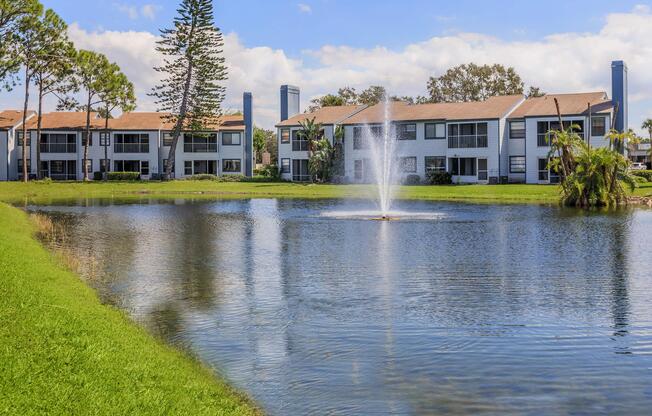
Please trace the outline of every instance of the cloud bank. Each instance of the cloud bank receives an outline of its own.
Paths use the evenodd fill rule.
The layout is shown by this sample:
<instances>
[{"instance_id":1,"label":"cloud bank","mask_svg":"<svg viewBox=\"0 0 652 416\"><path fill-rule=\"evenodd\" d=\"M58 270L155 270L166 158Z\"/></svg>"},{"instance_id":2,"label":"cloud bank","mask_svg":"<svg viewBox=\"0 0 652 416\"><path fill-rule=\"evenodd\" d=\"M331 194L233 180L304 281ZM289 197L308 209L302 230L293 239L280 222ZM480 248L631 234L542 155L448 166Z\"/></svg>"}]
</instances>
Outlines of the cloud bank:
<instances>
[{"instance_id":1,"label":"cloud bank","mask_svg":"<svg viewBox=\"0 0 652 416\"><path fill-rule=\"evenodd\" d=\"M304 108L310 99L346 85L361 88L374 84L384 85L394 95L425 95L428 77L442 73L451 66L471 62L481 64L499 63L515 67L527 85L539 86L546 92L568 92L602 90L610 92L610 61L624 59L630 68L631 125L637 128L642 118L652 115L652 36L652 15L648 7L638 6L630 12L607 15L602 28L596 33L559 33L534 41L509 41L477 33L461 33L435 37L394 50L380 46L369 48L327 45L317 49L303 51L299 57L290 57L283 50L266 47L246 47L235 32L225 35L225 55L229 69L225 108L240 109L243 90L254 92L255 120L258 125L271 128L278 119L278 91L281 84L290 83L301 87ZM152 68L161 61L154 49L156 36L150 32L87 31L74 24L69 29L71 38L79 48L87 48L102 52L120 65L136 86L140 110L154 110L153 102L146 94L160 77Z\"/></svg>"}]
</instances>

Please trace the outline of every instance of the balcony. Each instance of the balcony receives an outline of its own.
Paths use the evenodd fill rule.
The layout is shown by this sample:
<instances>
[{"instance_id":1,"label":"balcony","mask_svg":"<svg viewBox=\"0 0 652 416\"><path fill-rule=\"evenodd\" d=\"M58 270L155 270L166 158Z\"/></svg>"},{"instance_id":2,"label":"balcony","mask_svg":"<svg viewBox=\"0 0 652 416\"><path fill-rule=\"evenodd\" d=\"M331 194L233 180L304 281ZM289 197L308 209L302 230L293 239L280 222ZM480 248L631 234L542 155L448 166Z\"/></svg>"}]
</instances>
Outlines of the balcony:
<instances>
[{"instance_id":1,"label":"balcony","mask_svg":"<svg viewBox=\"0 0 652 416\"><path fill-rule=\"evenodd\" d=\"M540 147L549 147L550 145L550 139L552 138L549 138L547 133L541 133L537 135L537 146ZM582 140L586 139L583 132L576 132L576 133Z\"/></svg>"},{"instance_id":2,"label":"balcony","mask_svg":"<svg viewBox=\"0 0 652 416\"><path fill-rule=\"evenodd\" d=\"M460 135L458 136L448 136L448 148L488 148L488 135Z\"/></svg>"},{"instance_id":3,"label":"balcony","mask_svg":"<svg viewBox=\"0 0 652 416\"><path fill-rule=\"evenodd\" d=\"M40 153L77 153L77 147L76 143L40 143Z\"/></svg>"}]
</instances>

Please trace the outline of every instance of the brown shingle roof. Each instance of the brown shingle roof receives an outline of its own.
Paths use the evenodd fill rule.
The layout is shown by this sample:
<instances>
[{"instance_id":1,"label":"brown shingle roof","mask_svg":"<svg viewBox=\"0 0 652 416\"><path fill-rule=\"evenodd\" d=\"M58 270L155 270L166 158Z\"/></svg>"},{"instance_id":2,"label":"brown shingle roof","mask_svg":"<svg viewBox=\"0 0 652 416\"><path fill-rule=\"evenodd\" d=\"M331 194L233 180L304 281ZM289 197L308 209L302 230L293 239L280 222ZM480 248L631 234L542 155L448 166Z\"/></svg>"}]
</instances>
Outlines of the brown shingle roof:
<instances>
[{"instance_id":1,"label":"brown shingle roof","mask_svg":"<svg viewBox=\"0 0 652 416\"><path fill-rule=\"evenodd\" d=\"M109 127L114 130L172 130L174 125L165 119L167 113L149 112L132 112L123 114L119 117L110 121ZM241 115L225 115L220 118L220 124L211 126L210 129L221 130L244 130L244 117Z\"/></svg>"},{"instance_id":2,"label":"brown shingle roof","mask_svg":"<svg viewBox=\"0 0 652 416\"><path fill-rule=\"evenodd\" d=\"M358 112L367 106L362 105L353 105L349 106L339 106L323 107L314 111L315 112L298 114L284 121L277 124L277 127L297 126L303 121L314 118L316 123L327 124L335 124L339 123Z\"/></svg>"},{"instance_id":3,"label":"brown shingle roof","mask_svg":"<svg viewBox=\"0 0 652 416\"><path fill-rule=\"evenodd\" d=\"M42 116L41 128L44 130L83 130L86 126L86 112L52 112L48 113L44 113ZM91 112L91 129L103 128L104 124L102 119L98 118L98 113L94 112ZM28 128L33 130L37 128L37 117L33 117L27 124Z\"/></svg>"},{"instance_id":4,"label":"brown shingle roof","mask_svg":"<svg viewBox=\"0 0 652 416\"><path fill-rule=\"evenodd\" d=\"M6 110L1 112L0 113L0 129L5 130L11 129L22 122L23 115L23 111L17 110ZM33 111L28 111L27 113L28 117L36 113Z\"/></svg>"},{"instance_id":5,"label":"brown shingle roof","mask_svg":"<svg viewBox=\"0 0 652 416\"><path fill-rule=\"evenodd\" d=\"M613 106L612 102L608 98L606 92L592 92L590 93L558 94L548 94L542 97L529 98L510 115L510 118L519 118L539 116L556 116L557 114L554 99L557 98L560 108L561 115L588 115L588 103L591 103L593 113L602 113L609 112Z\"/></svg>"},{"instance_id":6,"label":"brown shingle roof","mask_svg":"<svg viewBox=\"0 0 652 416\"><path fill-rule=\"evenodd\" d=\"M394 121L448 120L466 120L497 119L503 117L520 102L525 98L520 95L504 96L491 97L485 101L473 102L449 103L420 104L412 105L402 102L392 102L390 109L390 118ZM346 120L343 124L381 123L384 119L384 104L378 104L362 111Z\"/></svg>"}]
</instances>

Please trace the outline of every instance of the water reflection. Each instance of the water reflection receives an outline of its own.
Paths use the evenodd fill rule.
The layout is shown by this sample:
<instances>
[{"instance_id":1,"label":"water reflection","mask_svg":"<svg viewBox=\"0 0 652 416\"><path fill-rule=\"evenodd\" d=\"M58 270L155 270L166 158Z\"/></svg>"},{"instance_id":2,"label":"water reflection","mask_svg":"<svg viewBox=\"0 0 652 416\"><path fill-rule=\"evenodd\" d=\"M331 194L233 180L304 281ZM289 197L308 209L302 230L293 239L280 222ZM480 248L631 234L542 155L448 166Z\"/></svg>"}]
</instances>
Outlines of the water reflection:
<instances>
[{"instance_id":1,"label":"water reflection","mask_svg":"<svg viewBox=\"0 0 652 416\"><path fill-rule=\"evenodd\" d=\"M648 297L652 286L648 248L652 242L652 213L647 211L591 212L534 206L491 206L414 202L401 204L396 209L435 213L438 219L389 222L321 217L323 210L357 211L370 208L362 202L279 200L239 200L208 203L181 201L166 204L114 205L88 203L83 206L41 208L65 225L73 237L65 243L79 253L92 254L105 277L92 281L105 299L120 305L151 330L176 344L186 346L251 394L272 414L398 414L645 413L652 403L652 310Z\"/></svg>"}]
</instances>

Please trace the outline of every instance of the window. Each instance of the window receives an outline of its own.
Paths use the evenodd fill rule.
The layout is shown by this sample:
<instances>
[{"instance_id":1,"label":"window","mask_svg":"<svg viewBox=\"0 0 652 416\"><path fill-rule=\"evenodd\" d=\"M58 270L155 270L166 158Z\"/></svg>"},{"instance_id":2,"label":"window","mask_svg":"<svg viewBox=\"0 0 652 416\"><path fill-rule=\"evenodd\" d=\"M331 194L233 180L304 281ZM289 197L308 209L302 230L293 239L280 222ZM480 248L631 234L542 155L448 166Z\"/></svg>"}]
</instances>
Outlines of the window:
<instances>
[{"instance_id":1,"label":"window","mask_svg":"<svg viewBox=\"0 0 652 416\"><path fill-rule=\"evenodd\" d=\"M548 181L549 176L548 163L548 159L546 158L539 158L538 161L538 180L541 181Z\"/></svg>"},{"instance_id":2,"label":"window","mask_svg":"<svg viewBox=\"0 0 652 416\"><path fill-rule=\"evenodd\" d=\"M50 160L50 161L41 161L41 174L46 177L56 180L77 180L76 165L76 160Z\"/></svg>"},{"instance_id":3,"label":"window","mask_svg":"<svg viewBox=\"0 0 652 416\"><path fill-rule=\"evenodd\" d=\"M396 127L397 139L402 140L416 140L416 124L410 123L412 124L398 124Z\"/></svg>"},{"instance_id":4,"label":"window","mask_svg":"<svg viewBox=\"0 0 652 416\"><path fill-rule=\"evenodd\" d=\"M110 146L110 133L108 132L101 132L100 135L100 146Z\"/></svg>"},{"instance_id":5,"label":"window","mask_svg":"<svg viewBox=\"0 0 652 416\"><path fill-rule=\"evenodd\" d=\"M559 121L538 121L537 124L537 147L546 147L550 146L550 137L547 136L550 131L556 131L560 130ZM584 138L584 120L568 120L563 122L563 129L568 129L571 125L575 126L574 132L580 136L580 138Z\"/></svg>"},{"instance_id":6,"label":"window","mask_svg":"<svg viewBox=\"0 0 652 416\"><path fill-rule=\"evenodd\" d=\"M241 160L239 159L224 159L222 162L222 172L227 173L240 173L241 171Z\"/></svg>"},{"instance_id":7,"label":"window","mask_svg":"<svg viewBox=\"0 0 652 416\"><path fill-rule=\"evenodd\" d=\"M292 151L308 151L308 141L306 137L302 133L300 130L294 130L291 135L292 139Z\"/></svg>"},{"instance_id":8,"label":"window","mask_svg":"<svg viewBox=\"0 0 652 416\"><path fill-rule=\"evenodd\" d=\"M363 160L354 160L354 179L357 180L362 180L364 168L363 167Z\"/></svg>"},{"instance_id":9,"label":"window","mask_svg":"<svg viewBox=\"0 0 652 416\"><path fill-rule=\"evenodd\" d=\"M214 175L218 175L217 168L217 160L196 160L192 161L184 161L184 174L188 176L193 175L207 174Z\"/></svg>"},{"instance_id":10,"label":"window","mask_svg":"<svg viewBox=\"0 0 652 416\"><path fill-rule=\"evenodd\" d=\"M593 117L591 120L591 136L604 136L606 133L606 118L604 117Z\"/></svg>"},{"instance_id":11,"label":"window","mask_svg":"<svg viewBox=\"0 0 652 416\"><path fill-rule=\"evenodd\" d=\"M17 144L17 146L23 146L23 132L21 129L20 131L16 131L15 133ZM28 147L31 146L31 135L28 130L27 137L27 145Z\"/></svg>"},{"instance_id":12,"label":"window","mask_svg":"<svg viewBox=\"0 0 652 416\"><path fill-rule=\"evenodd\" d=\"M162 135L162 145L167 147L172 146L173 141L174 137L173 136L173 132L163 132Z\"/></svg>"},{"instance_id":13,"label":"window","mask_svg":"<svg viewBox=\"0 0 652 416\"><path fill-rule=\"evenodd\" d=\"M22 179L23 167L23 161L22 157L19 157L17 161L17 169L18 174ZM28 157L27 161L27 170L28 176L31 172L31 161Z\"/></svg>"},{"instance_id":14,"label":"window","mask_svg":"<svg viewBox=\"0 0 652 416\"><path fill-rule=\"evenodd\" d=\"M149 176L149 161L141 161L140 170L141 175L147 176L148 174Z\"/></svg>"},{"instance_id":15,"label":"window","mask_svg":"<svg viewBox=\"0 0 652 416\"><path fill-rule=\"evenodd\" d=\"M184 133L183 137L184 139L184 152L189 153L194 153L217 152L217 133L207 134Z\"/></svg>"},{"instance_id":16,"label":"window","mask_svg":"<svg viewBox=\"0 0 652 416\"><path fill-rule=\"evenodd\" d=\"M476 176L476 158L450 158L449 163L450 173L455 176Z\"/></svg>"},{"instance_id":17,"label":"window","mask_svg":"<svg viewBox=\"0 0 652 416\"><path fill-rule=\"evenodd\" d=\"M290 173L290 159L288 158L285 158L281 159L281 173Z\"/></svg>"},{"instance_id":18,"label":"window","mask_svg":"<svg viewBox=\"0 0 652 416\"><path fill-rule=\"evenodd\" d=\"M485 123L469 123L449 124L448 129L448 148L486 148L488 145L488 123L484 122Z\"/></svg>"},{"instance_id":19,"label":"window","mask_svg":"<svg viewBox=\"0 0 652 416\"><path fill-rule=\"evenodd\" d=\"M310 176L308 168L308 159L293 159L292 162L292 181L303 182L310 180Z\"/></svg>"},{"instance_id":20,"label":"window","mask_svg":"<svg viewBox=\"0 0 652 416\"><path fill-rule=\"evenodd\" d=\"M241 133L239 132L223 132L222 135L222 145L229 146L241 145Z\"/></svg>"},{"instance_id":21,"label":"window","mask_svg":"<svg viewBox=\"0 0 652 416\"><path fill-rule=\"evenodd\" d=\"M509 124L509 130L510 134L509 135L510 139L525 139L526 137L526 131L525 122L523 121L511 121Z\"/></svg>"},{"instance_id":22,"label":"window","mask_svg":"<svg viewBox=\"0 0 652 416\"><path fill-rule=\"evenodd\" d=\"M356 150L360 150L366 148L365 143L363 138L363 134L362 127L360 126L356 126L354 127L353 128L353 149Z\"/></svg>"},{"instance_id":23,"label":"window","mask_svg":"<svg viewBox=\"0 0 652 416\"><path fill-rule=\"evenodd\" d=\"M286 144L290 143L290 129L281 129L281 142L282 144Z\"/></svg>"},{"instance_id":24,"label":"window","mask_svg":"<svg viewBox=\"0 0 652 416\"><path fill-rule=\"evenodd\" d=\"M103 172L108 172L108 170L110 167L110 159L100 159L100 172L105 173Z\"/></svg>"},{"instance_id":25,"label":"window","mask_svg":"<svg viewBox=\"0 0 652 416\"><path fill-rule=\"evenodd\" d=\"M509 172L512 173L525 173L526 169L526 160L525 156L510 156L510 160L509 158L510 163Z\"/></svg>"},{"instance_id":26,"label":"window","mask_svg":"<svg viewBox=\"0 0 652 416\"><path fill-rule=\"evenodd\" d=\"M121 134L114 134L114 153L149 153L149 134Z\"/></svg>"},{"instance_id":27,"label":"window","mask_svg":"<svg viewBox=\"0 0 652 416\"><path fill-rule=\"evenodd\" d=\"M369 131L371 136L376 139L383 139L384 137L384 127L381 125L374 125L369 127Z\"/></svg>"},{"instance_id":28,"label":"window","mask_svg":"<svg viewBox=\"0 0 652 416\"><path fill-rule=\"evenodd\" d=\"M406 173L413 173L417 171L417 158L415 157L402 157L400 158L399 159L399 168L401 172Z\"/></svg>"},{"instance_id":29,"label":"window","mask_svg":"<svg viewBox=\"0 0 652 416\"><path fill-rule=\"evenodd\" d=\"M40 152L45 153L77 153L76 135L74 134L41 134Z\"/></svg>"},{"instance_id":30,"label":"window","mask_svg":"<svg viewBox=\"0 0 652 416\"><path fill-rule=\"evenodd\" d=\"M477 159L478 171L478 180L483 181L489 180L488 179L488 170L487 165L488 167L487 159L483 158L479 159Z\"/></svg>"},{"instance_id":31,"label":"window","mask_svg":"<svg viewBox=\"0 0 652 416\"><path fill-rule=\"evenodd\" d=\"M193 174L193 170L192 161L184 161L184 175L189 176L190 176Z\"/></svg>"},{"instance_id":32,"label":"window","mask_svg":"<svg viewBox=\"0 0 652 416\"><path fill-rule=\"evenodd\" d=\"M425 172L444 172L446 169L446 160L445 156L425 156Z\"/></svg>"},{"instance_id":33,"label":"window","mask_svg":"<svg viewBox=\"0 0 652 416\"><path fill-rule=\"evenodd\" d=\"M93 166L92 159L86 159L87 172L90 173L94 172L93 171ZM83 165L82 166L82 174L83 172ZM83 159L82 162L83 163Z\"/></svg>"},{"instance_id":34,"label":"window","mask_svg":"<svg viewBox=\"0 0 652 416\"><path fill-rule=\"evenodd\" d=\"M81 137L81 146L84 147L86 146L87 134L86 132L82 132ZM90 141L88 145L88 146L92 146L92 131L90 134Z\"/></svg>"},{"instance_id":35,"label":"window","mask_svg":"<svg viewBox=\"0 0 652 416\"><path fill-rule=\"evenodd\" d=\"M446 126L445 123L425 123L425 140L434 139L444 139L445 137Z\"/></svg>"},{"instance_id":36,"label":"window","mask_svg":"<svg viewBox=\"0 0 652 416\"><path fill-rule=\"evenodd\" d=\"M114 163L114 171L119 172L136 172L140 174L147 175L149 174L149 161L131 160L115 160ZM142 173L146 171L148 173Z\"/></svg>"}]
</instances>

